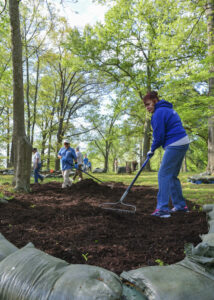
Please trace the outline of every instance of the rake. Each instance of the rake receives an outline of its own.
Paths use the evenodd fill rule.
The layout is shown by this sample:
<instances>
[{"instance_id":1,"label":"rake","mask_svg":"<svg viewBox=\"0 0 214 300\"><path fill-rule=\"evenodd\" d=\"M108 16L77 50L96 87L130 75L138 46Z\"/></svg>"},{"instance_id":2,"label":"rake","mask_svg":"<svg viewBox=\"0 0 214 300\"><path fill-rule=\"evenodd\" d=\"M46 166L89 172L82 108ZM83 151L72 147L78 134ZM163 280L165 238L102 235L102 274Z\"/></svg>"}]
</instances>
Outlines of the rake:
<instances>
[{"instance_id":1,"label":"rake","mask_svg":"<svg viewBox=\"0 0 214 300\"><path fill-rule=\"evenodd\" d=\"M79 167L75 168L77 167L74 167L75 169L80 171L84 173L92 178L93 178L101 183L105 183L87 172L83 170L78 168Z\"/></svg>"},{"instance_id":2,"label":"rake","mask_svg":"<svg viewBox=\"0 0 214 300\"><path fill-rule=\"evenodd\" d=\"M138 172L133 180L122 196L119 201L115 202L107 202L99 205L100 207L104 209L109 210L125 213L133 213L133 215L136 211L136 207L137 206L126 203L123 202L128 193L132 187L142 171L151 157L149 156L148 155L145 161ZM120 208L123 207L125 208Z\"/></svg>"}]
</instances>

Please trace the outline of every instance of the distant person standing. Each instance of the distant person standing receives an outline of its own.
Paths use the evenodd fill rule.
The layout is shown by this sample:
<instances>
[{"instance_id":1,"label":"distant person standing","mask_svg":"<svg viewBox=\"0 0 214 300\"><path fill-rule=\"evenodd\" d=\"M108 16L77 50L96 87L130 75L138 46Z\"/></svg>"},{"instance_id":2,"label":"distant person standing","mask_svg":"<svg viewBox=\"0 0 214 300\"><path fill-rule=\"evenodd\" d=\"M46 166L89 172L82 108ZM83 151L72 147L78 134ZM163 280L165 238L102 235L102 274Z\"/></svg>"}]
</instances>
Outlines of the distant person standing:
<instances>
[{"instance_id":1,"label":"distant person standing","mask_svg":"<svg viewBox=\"0 0 214 300\"><path fill-rule=\"evenodd\" d=\"M64 140L64 147L61 148L58 153L58 158L60 158L61 162L62 173L64 180L63 185L62 183L62 188L70 187L72 184L72 183L69 178L70 173L73 166L73 162L74 160L76 165L77 163L77 159L76 154L74 149L70 147L70 143L68 140Z\"/></svg>"},{"instance_id":2,"label":"distant person standing","mask_svg":"<svg viewBox=\"0 0 214 300\"><path fill-rule=\"evenodd\" d=\"M92 170L92 166L90 161L88 161L88 169L91 173Z\"/></svg>"},{"instance_id":3,"label":"distant person standing","mask_svg":"<svg viewBox=\"0 0 214 300\"><path fill-rule=\"evenodd\" d=\"M41 179L39 180L43 181L44 177L39 174L39 172L41 168L41 157L37 149L38 148L33 148L32 152L34 153L33 158L33 162L34 178L34 182L37 183L38 183L38 179Z\"/></svg>"},{"instance_id":4,"label":"distant person standing","mask_svg":"<svg viewBox=\"0 0 214 300\"><path fill-rule=\"evenodd\" d=\"M83 156L79 149L79 147L77 147L76 150L76 154L78 167L75 171L75 173L73 179L74 181L78 175L79 176L79 180L80 182L83 178L82 172L81 169L82 171L83 161Z\"/></svg>"},{"instance_id":5,"label":"distant person standing","mask_svg":"<svg viewBox=\"0 0 214 300\"><path fill-rule=\"evenodd\" d=\"M116 174L118 170L118 162L117 157L114 161L114 170Z\"/></svg>"},{"instance_id":6,"label":"distant person standing","mask_svg":"<svg viewBox=\"0 0 214 300\"><path fill-rule=\"evenodd\" d=\"M84 162L83 170L86 171L88 167L88 161L89 161L87 157L87 154L84 155L83 164Z\"/></svg>"}]
</instances>

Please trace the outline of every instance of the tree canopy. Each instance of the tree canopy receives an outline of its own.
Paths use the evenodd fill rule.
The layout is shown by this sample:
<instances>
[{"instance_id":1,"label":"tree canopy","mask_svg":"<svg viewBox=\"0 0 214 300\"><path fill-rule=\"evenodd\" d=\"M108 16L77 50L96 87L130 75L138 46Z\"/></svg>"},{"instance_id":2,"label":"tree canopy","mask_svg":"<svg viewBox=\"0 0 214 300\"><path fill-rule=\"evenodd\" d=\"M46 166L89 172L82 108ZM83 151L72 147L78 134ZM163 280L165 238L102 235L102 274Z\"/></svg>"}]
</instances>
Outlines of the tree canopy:
<instances>
[{"instance_id":1,"label":"tree canopy","mask_svg":"<svg viewBox=\"0 0 214 300\"><path fill-rule=\"evenodd\" d=\"M124 165L127 160L136 160L141 164L150 146L151 138L150 117L146 112L141 99L147 91L156 90L162 98L171 102L181 117L184 126L192 142L186 160L188 170L202 170L209 166L209 170L213 171L214 143L212 139L213 125L213 35L213 1L199 0L195 1L151 0L116 0L112 1L104 0L96 2L109 6L103 22L98 22L94 25L86 25L83 30L69 25L69 16L61 16L54 6L54 1L30 0L23 0L18 2L20 17L20 28L22 44L22 54L24 113L26 135L31 143L41 150L44 165L48 168L59 168L59 162L56 154L64 138L70 137L73 147L81 144L83 152L88 154L96 165L111 171L115 159L119 159L119 164ZM0 105L1 127L0 140L1 150L1 166L11 166L12 145L13 107L12 52L10 36L10 21L8 4L4 1L0 0L1 17L0 22ZM158 150L151 166L152 169L158 169L162 150Z\"/></svg>"}]
</instances>

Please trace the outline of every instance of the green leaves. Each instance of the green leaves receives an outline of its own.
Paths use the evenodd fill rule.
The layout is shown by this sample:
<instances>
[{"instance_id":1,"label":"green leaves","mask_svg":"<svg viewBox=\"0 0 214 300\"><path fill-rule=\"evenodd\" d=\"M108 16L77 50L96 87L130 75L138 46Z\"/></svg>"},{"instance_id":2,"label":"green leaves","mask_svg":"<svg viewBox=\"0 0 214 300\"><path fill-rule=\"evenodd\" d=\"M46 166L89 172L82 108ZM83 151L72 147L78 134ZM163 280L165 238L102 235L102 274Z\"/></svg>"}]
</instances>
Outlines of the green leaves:
<instances>
[{"instance_id":1,"label":"green leaves","mask_svg":"<svg viewBox=\"0 0 214 300\"><path fill-rule=\"evenodd\" d=\"M49 133L54 134L53 143L56 142L57 129L61 120L63 131L69 134L76 134L75 121L79 115L83 124L87 123L89 128L98 126L101 130L102 136L98 133L81 135L81 139L91 141L90 148L103 159L106 147L110 145L109 155L112 160L119 147L121 156L126 152L131 156L143 139L143 133L145 118L145 112L141 98L150 89L158 90L162 98L171 101L178 112L189 135L204 149L204 141L207 137L207 118L211 115L208 108L211 101L202 90L206 91L208 80L210 76L209 69L213 62L213 55L208 56L207 45L207 21L205 15L204 0L190 1L158 0L154 1L150 0L97 0L98 3L109 5L109 9L105 16L105 24L97 23L94 27L87 25L82 32L75 28L70 28L65 18L59 17L50 4L51 15L40 14L43 2L37 1L23 2L20 8L23 15L21 19L22 24L24 53L29 59L30 78L29 83L30 113L29 124L32 120L36 83L35 78L37 58L35 49L39 50L40 67L36 124L42 131L43 136ZM0 24L0 106L6 108L10 107L9 111L3 110L2 119L3 123L11 112L11 81L12 75L10 61L10 44L7 39L10 33L8 17L5 12L1 17ZM62 89L75 73L79 74L79 89L69 89L62 95ZM82 93L84 99L69 116L69 110ZM103 116L98 113L106 98L109 102L104 109L110 113ZM111 134L108 130L111 122L117 116ZM64 99L64 114L62 110L62 98ZM85 109L82 105L84 101L88 103ZM195 150L192 154L198 158ZM209 52L213 52L212 45ZM75 79L71 83L75 86Z\"/></svg>"}]
</instances>

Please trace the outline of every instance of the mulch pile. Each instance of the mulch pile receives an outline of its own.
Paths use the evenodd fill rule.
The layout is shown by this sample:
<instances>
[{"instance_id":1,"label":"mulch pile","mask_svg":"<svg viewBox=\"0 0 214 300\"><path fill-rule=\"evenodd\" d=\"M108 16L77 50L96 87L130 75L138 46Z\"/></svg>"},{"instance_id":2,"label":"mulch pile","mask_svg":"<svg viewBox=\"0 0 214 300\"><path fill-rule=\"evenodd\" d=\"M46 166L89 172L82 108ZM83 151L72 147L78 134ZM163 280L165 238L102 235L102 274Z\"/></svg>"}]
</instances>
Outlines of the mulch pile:
<instances>
[{"instance_id":1,"label":"mulch pile","mask_svg":"<svg viewBox=\"0 0 214 300\"><path fill-rule=\"evenodd\" d=\"M99 204L110 201L115 202L119 200L127 187L121 183L105 185L96 182L90 179L86 179L73 185L68 189L62 189L60 183L56 182L32 185L32 192L28 194L16 194L13 200L10 200L8 204L0 204L0 232L11 242L19 248L24 246L31 241L37 248L49 254L62 259L72 264L87 264L99 266L119 274L123 271L127 271L144 266L157 265L159 260L166 264L171 264L184 259L184 243L191 243L195 246L202 241L198 235L207 233L208 229L206 219L206 214L194 208L192 202L187 202L191 211L187 214L181 213L174 214L171 218L165 219L156 218L149 215L155 210L157 189L144 186L134 186L124 201L136 205L137 209L136 214L126 214L100 209Z\"/></svg>"}]
</instances>

